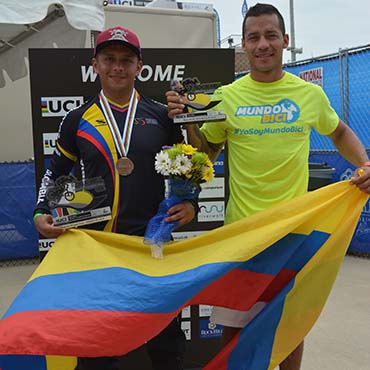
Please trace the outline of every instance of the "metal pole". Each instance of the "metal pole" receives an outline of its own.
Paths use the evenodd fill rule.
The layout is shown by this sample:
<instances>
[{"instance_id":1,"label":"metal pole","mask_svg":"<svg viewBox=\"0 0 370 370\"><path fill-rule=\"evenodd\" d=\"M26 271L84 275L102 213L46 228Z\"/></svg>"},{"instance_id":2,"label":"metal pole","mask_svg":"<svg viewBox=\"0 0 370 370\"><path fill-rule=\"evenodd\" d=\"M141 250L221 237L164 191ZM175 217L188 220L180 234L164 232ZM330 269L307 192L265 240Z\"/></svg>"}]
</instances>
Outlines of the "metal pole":
<instances>
[{"instance_id":1,"label":"metal pole","mask_svg":"<svg viewBox=\"0 0 370 370\"><path fill-rule=\"evenodd\" d=\"M345 120L345 115L344 100L345 102L344 93L343 71L343 67L342 62L343 64L343 57L342 59L343 54L341 49L339 49L339 66L340 72L339 70L340 76L340 89L341 107L341 117L344 122Z\"/></svg>"},{"instance_id":2,"label":"metal pole","mask_svg":"<svg viewBox=\"0 0 370 370\"><path fill-rule=\"evenodd\" d=\"M346 60L345 81L346 90L345 105L345 121L349 126L349 54L347 49L345 55L346 59L344 60Z\"/></svg>"},{"instance_id":3,"label":"metal pole","mask_svg":"<svg viewBox=\"0 0 370 370\"><path fill-rule=\"evenodd\" d=\"M342 66L343 60L343 55L341 49L339 49L339 71L340 95L340 105L342 112L342 120L345 121L344 114L344 94L343 75L343 64Z\"/></svg>"},{"instance_id":4,"label":"metal pole","mask_svg":"<svg viewBox=\"0 0 370 370\"><path fill-rule=\"evenodd\" d=\"M292 62L296 61L296 54L295 37L294 18L294 0L290 0L289 2L290 8L290 36L291 46L290 44L291 58Z\"/></svg>"}]
</instances>

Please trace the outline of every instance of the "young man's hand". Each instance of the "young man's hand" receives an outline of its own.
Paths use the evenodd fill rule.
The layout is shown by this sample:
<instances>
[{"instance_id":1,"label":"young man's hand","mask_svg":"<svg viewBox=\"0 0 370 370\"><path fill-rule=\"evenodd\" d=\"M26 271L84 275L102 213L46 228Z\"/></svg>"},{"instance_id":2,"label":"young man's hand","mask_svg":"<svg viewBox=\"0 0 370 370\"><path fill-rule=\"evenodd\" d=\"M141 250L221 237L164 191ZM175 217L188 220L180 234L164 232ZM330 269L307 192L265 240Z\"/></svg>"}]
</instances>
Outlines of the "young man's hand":
<instances>
[{"instance_id":1,"label":"young man's hand","mask_svg":"<svg viewBox=\"0 0 370 370\"><path fill-rule=\"evenodd\" d=\"M64 228L58 227L53 225L53 220L51 215L49 214L45 214L43 215L38 215L34 220L35 226L37 230L38 230L40 234L47 238L56 238L64 232L65 230Z\"/></svg>"}]
</instances>

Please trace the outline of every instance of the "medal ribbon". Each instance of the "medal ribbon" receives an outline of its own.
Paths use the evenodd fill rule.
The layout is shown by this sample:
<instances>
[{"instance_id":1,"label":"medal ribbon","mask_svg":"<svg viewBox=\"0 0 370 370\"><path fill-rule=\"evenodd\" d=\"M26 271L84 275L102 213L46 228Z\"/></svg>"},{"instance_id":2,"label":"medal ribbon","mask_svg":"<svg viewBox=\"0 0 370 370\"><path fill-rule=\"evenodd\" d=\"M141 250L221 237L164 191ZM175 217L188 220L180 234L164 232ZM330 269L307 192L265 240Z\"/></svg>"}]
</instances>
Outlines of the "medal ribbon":
<instances>
[{"instance_id":1,"label":"medal ribbon","mask_svg":"<svg viewBox=\"0 0 370 370\"><path fill-rule=\"evenodd\" d=\"M101 90L99 97L101 107L104 115L106 119L114 140L116 146L119 153L121 157L126 157L128 152L130 143L133 125L137 107L138 101L139 100L137 91L133 89L131 96L124 126L122 136L120 134L119 128L108 101L103 92L103 90Z\"/></svg>"}]
</instances>

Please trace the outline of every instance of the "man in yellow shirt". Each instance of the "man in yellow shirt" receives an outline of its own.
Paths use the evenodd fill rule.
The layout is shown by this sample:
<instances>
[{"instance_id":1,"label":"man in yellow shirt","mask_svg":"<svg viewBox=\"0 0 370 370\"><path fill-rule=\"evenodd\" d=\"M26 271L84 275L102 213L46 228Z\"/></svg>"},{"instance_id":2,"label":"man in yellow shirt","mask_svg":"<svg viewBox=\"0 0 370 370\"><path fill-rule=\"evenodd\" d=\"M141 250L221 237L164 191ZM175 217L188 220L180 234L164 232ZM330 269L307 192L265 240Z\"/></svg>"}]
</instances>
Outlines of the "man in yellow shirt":
<instances>
[{"instance_id":1,"label":"man in yellow shirt","mask_svg":"<svg viewBox=\"0 0 370 370\"><path fill-rule=\"evenodd\" d=\"M339 119L321 88L306 82L282 69L282 51L289 45L289 38L285 31L284 21L279 11L270 4L257 4L249 9L243 21L243 37L242 44L250 63L250 73L232 84L219 88L214 95L214 99L221 100L216 109L224 110L227 117L226 121L205 123L200 129L197 125L185 125L189 142L209 154L215 160L226 141L229 153L228 159L230 196L226 212L225 223L231 223L285 200L291 199L306 192L308 184L308 165L310 129L314 128L321 134L329 137L343 156L359 168L351 182L365 192L370 194L370 163L365 149L355 134L344 122ZM224 325L223 342L224 345L262 309L263 305L257 303L250 311L244 312L217 307L213 311L211 321ZM169 114L171 118L183 112L187 100L175 91L169 91L167 95ZM280 370L299 370L303 351L303 341L280 365Z\"/></svg>"}]
</instances>

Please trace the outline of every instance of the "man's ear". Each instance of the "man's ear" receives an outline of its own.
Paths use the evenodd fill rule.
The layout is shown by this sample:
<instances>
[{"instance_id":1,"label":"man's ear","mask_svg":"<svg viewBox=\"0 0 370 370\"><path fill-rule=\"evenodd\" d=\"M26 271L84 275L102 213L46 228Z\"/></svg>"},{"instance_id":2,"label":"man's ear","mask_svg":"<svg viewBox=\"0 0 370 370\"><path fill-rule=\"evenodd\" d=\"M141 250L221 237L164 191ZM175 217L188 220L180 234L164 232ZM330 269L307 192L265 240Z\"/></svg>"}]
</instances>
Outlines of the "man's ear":
<instances>
[{"instance_id":1,"label":"man's ear","mask_svg":"<svg viewBox=\"0 0 370 370\"><path fill-rule=\"evenodd\" d=\"M93 67L95 73L97 73L97 60L94 56L94 59L93 57L91 63Z\"/></svg>"},{"instance_id":2,"label":"man's ear","mask_svg":"<svg viewBox=\"0 0 370 370\"><path fill-rule=\"evenodd\" d=\"M284 40L283 47L285 50L289 45L289 35L287 34L286 33L283 37Z\"/></svg>"},{"instance_id":3,"label":"man's ear","mask_svg":"<svg viewBox=\"0 0 370 370\"><path fill-rule=\"evenodd\" d=\"M143 64L142 60L139 60L138 63L137 68L136 75L137 77L140 73L143 66Z\"/></svg>"}]
</instances>

